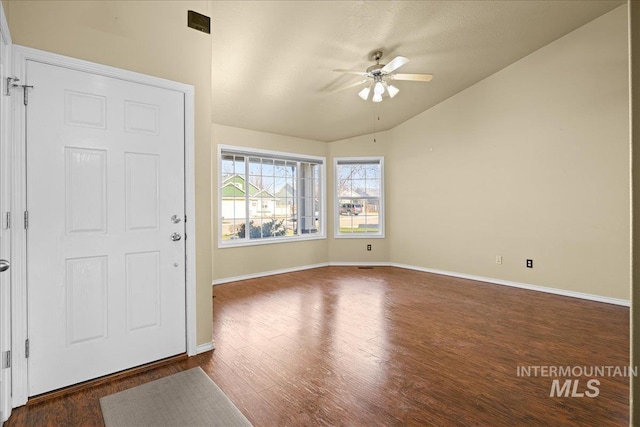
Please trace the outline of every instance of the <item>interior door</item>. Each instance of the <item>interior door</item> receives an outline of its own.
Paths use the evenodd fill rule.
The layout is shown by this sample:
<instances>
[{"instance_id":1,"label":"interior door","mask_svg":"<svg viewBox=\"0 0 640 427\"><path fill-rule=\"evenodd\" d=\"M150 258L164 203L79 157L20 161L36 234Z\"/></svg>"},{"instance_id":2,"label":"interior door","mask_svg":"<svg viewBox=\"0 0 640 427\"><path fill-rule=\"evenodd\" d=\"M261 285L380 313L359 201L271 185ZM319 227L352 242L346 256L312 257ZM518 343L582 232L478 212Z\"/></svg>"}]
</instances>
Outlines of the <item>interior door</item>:
<instances>
[{"instance_id":1,"label":"interior door","mask_svg":"<svg viewBox=\"0 0 640 427\"><path fill-rule=\"evenodd\" d=\"M0 152L0 219L1 223L0 228L0 360L0 424L7 419L11 411L9 399L11 388L11 367L10 350L11 346L10 333L10 272L10 246L9 242L10 236L9 190L8 183L9 174L8 149L8 139L4 129L7 123L7 103L3 98L0 102L0 129ZM5 46L0 39L0 82L5 80L6 76L4 59L7 57L4 53Z\"/></svg>"},{"instance_id":2,"label":"interior door","mask_svg":"<svg viewBox=\"0 0 640 427\"><path fill-rule=\"evenodd\" d=\"M34 88L29 91L27 111L27 262L29 342L28 374L29 396L35 395L181 353L186 351L185 303L184 186L184 94L178 92L27 60L27 82Z\"/></svg>"},{"instance_id":3,"label":"interior door","mask_svg":"<svg viewBox=\"0 0 640 427\"><path fill-rule=\"evenodd\" d=\"M1 98L0 103L0 151L0 219L1 223L0 228L0 365L0 424L7 419L11 411L9 399L11 389L10 385L11 371L10 365L11 363L9 350L11 346L10 333L10 270L10 249L9 240L10 236L9 219L9 197L8 179L9 175L8 148L8 139L4 129L7 122L7 102ZM8 56L3 52L6 48L0 37L0 82L5 80L6 76L4 59Z\"/></svg>"},{"instance_id":4,"label":"interior door","mask_svg":"<svg viewBox=\"0 0 640 427\"><path fill-rule=\"evenodd\" d=\"M10 223L10 187L9 187L11 168L10 158L11 154L9 139L11 127L9 117L9 97L5 95L0 95L0 218L1 222L0 227L0 362L0 425L11 415L11 394L12 388L11 377L12 373L10 352L11 346L11 271L9 271L11 234ZM1 3L0 5L0 82L6 83L1 87L6 90L8 72L11 68L11 59L10 55L11 41L9 30L6 24L6 17Z\"/></svg>"}]
</instances>

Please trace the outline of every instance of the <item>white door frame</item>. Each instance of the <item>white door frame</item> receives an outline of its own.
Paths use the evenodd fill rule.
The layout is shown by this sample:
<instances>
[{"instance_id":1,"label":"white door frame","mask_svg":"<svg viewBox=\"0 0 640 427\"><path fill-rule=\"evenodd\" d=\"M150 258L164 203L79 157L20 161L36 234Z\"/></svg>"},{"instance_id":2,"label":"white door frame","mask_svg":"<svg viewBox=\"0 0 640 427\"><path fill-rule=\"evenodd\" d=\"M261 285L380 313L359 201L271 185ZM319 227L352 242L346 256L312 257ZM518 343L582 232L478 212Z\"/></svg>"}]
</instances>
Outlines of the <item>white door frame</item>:
<instances>
[{"instance_id":1,"label":"white door frame","mask_svg":"<svg viewBox=\"0 0 640 427\"><path fill-rule=\"evenodd\" d=\"M185 225L186 241L186 331L187 352L189 356L197 354L196 341L196 311L195 254L195 203L194 160L194 86L141 74L20 46L13 45L13 75L20 79L20 84L30 84L26 79L26 64L28 60L123 80L181 92L185 95L185 209L187 220ZM13 222L12 250L13 257L12 268L12 308L12 326L13 392L12 401L13 407L24 405L28 399L28 377L27 360L25 356L25 342L28 338L27 310L28 306L26 279L26 233L24 228L23 213L26 209L26 125L25 109L23 103L23 90L14 89L12 94L14 113L14 131L12 185L13 198L12 202Z\"/></svg>"},{"instance_id":2,"label":"white door frame","mask_svg":"<svg viewBox=\"0 0 640 427\"><path fill-rule=\"evenodd\" d=\"M11 122L10 117L11 103L9 97L3 95L7 84L5 78L11 73L11 52L12 42L4 10L0 2L0 35L2 72L0 76L0 104L0 170L2 174L0 192L0 216L2 220L0 231L3 237L0 249L0 258L5 258L11 262L10 251L11 230L5 222L10 210L10 202L11 160ZM10 292L12 269L2 273L0 280L0 364L0 418L0 424L10 417L12 407L11 402L11 368L5 368L4 364L5 352L10 350L11 341Z\"/></svg>"}]
</instances>

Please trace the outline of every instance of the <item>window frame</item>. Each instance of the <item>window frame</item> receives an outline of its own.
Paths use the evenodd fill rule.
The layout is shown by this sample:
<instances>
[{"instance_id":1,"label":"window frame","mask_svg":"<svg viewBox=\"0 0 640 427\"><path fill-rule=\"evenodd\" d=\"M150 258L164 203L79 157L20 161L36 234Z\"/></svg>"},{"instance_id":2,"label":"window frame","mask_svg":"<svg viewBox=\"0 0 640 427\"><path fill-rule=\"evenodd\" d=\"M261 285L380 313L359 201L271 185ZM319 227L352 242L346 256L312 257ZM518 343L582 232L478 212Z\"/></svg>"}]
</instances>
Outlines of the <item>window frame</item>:
<instances>
[{"instance_id":1,"label":"window frame","mask_svg":"<svg viewBox=\"0 0 640 427\"><path fill-rule=\"evenodd\" d=\"M385 198L384 183L385 179L384 168L384 156L358 156L356 157L334 157L333 160L333 211L332 215L334 224L334 238L339 239L381 239L385 238ZM352 162L356 163L369 162L378 162L380 166L380 192L379 201L380 203L378 233L340 233L340 226L339 193L338 162Z\"/></svg>"},{"instance_id":2,"label":"window frame","mask_svg":"<svg viewBox=\"0 0 640 427\"><path fill-rule=\"evenodd\" d=\"M220 249L280 243L327 239L326 195L326 157L315 156L311 155L253 148L223 144L218 144L217 155L217 163L218 167L216 191L217 205L218 210L216 215L218 236L218 248ZM251 157L265 157L280 160L314 163L318 164L320 168L320 208L319 212L320 229L318 233L302 233L291 236L281 237L267 237L256 239L250 239L247 232L245 239L223 240L222 227L222 196L221 185L223 180L222 153L245 156L245 159ZM300 203L301 195L296 193L296 201ZM245 217L246 225L252 218ZM248 183L247 171L245 169L245 179ZM297 177L298 185L301 177Z\"/></svg>"}]
</instances>

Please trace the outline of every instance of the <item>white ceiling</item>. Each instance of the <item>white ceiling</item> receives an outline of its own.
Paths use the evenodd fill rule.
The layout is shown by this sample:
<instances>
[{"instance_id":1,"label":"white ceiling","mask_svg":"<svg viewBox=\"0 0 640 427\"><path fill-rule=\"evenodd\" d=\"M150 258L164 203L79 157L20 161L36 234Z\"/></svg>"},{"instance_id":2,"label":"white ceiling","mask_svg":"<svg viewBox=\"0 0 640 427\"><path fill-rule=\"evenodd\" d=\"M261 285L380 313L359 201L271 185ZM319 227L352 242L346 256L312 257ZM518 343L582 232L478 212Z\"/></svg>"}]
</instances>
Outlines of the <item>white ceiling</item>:
<instances>
[{"instance_id":1,"label":"white ceiling","mask_svg":"<svg viewBox=\"0 0 640 427\"><path fill-rule=\"evenodd\" d=\"M507 1L214 1L212 10L213 88L213 123L329 142L372 132L376 115L376 131L390 129L603 14L625 3L624 1L569 0ZM377 104L361 100L357 95L359 87L331 94L330 89L358 80L358 76L335 73L333 69L365 70L370 64L368 53L377 49L384 51L383 64L400 54L411 61L397 71L403 73L433 73L435 78L429 83L398 81L393 83L401 90L396 97Z\"/></svg>"}]
</instances>

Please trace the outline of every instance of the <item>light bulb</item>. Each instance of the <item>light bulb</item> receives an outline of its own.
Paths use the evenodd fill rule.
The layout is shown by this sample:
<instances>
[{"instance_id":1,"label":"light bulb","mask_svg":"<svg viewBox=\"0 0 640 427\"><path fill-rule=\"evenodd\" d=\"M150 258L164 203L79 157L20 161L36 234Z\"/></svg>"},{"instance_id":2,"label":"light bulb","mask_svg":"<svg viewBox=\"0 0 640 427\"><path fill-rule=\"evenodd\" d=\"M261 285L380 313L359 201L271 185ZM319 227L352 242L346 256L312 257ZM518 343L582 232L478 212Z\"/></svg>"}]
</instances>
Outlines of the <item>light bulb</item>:
<instances>
[{"instance_id":1,"label":"light bulb","mask_svg":"<svg viewBox=\"0 0 640 427\"><path fill-rule=\"evenodd\" d=\"M368 99L370 91L370 87L365 87L367 88L362 89L358 94L362 99L366 101Z\"/></svg>"},{"instance_id":2,"label":"light bulb","mask_svg":"<svg viewBox=\"0 0 640 427\"><path fill-rule=\"evenodd\" d=\"M392 98L399 93L399 89L392 85L388 84L385 83L389 96Z\"/></svg>"},{"instance_id":3,"label":"light bulb","mask_svg":"<svg viewBox=\"0 0 640 427\"><path fill-rule=\"evenodd\" d=\"M378 82L375 83L374 90L374 94L378 95L382 95L384 92L384 87L382 83L378 81Z\"/></svg>"},{"instance_id":4,"label":"light bulb","mask_svg":"<svg viewBox=\"0 0 640 427\"><path fill-rule=\"evenodd\" d=\"M374 92L374 95L372 99L373 102L381 102L382 100L382 95Z\"/></svg>"}]
</instances>

